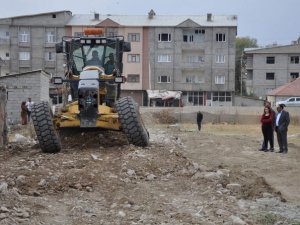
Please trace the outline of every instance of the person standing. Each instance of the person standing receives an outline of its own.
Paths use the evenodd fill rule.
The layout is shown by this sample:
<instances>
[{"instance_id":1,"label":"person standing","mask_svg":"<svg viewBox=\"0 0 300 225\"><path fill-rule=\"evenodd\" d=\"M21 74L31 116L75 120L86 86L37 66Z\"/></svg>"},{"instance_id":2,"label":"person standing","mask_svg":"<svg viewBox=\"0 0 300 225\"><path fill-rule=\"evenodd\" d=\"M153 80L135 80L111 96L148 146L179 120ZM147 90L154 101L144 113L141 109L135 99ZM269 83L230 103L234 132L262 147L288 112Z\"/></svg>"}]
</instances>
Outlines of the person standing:
<instances>
[{"instance_id":1,"label":"person standing","mask_svg":"<svg viewBox=\"0 0 300 225\"><path fill-rule=\"evenodd\" d=\"M200 131L201 130L201 126L203 118L203 114L199 111L198 110L197 116L197 120L198 130Z\"/></svg>"},{"instance_id":2,"label":"person standing","mask_svg":"<svg viewBox=\"0 0 300 225\"><path fill-rule=\"evenodd\" d=\"M269 106L265 106L264 108L264 112L261 117L261 126L264 139L264 143L266 147L269 141L270 144L270 151L275 151L274 150L274 144L272 136L273 132L273 114L270 107ZM263 151L268 152L269 150L266 148L264 148Z\"/></svg>"},{"instance_id":3,"label":"person standing","mask_svg":"<svg viewBox=\"0 0 300 225\"><path fill-rule=\"evenodd\" d=\"M26 102L24 100L21 104L21 121L22 125L26 125L28 120L27 121L28 114L28 110L26 106Z\"/></svg>"},{"instance_id":4,"label":"person standing","mask_svg":"<svg viewBox=\"0 0 300 225\"><path fill-rule=\"evenodd\" d=\"M281 153L286 154L288 151L287 138L287 134L288 128L290 121L289 113L288 112L284 110L285 105L284 104L281 104L277 105L277 111L278 113L276 117L276 125L275 130L277 134L277 139L279 147L279 152L277 153Z\"/></svg>"},{"instance_id":5,"label":"person standing","mask_svg":"<svg viewBox=\"0 0 300 225\"><path fill-rule=\"evenodd\" d=\"M28 122L30 122L32 108L34 104L33 100L32 102L30 97L29 99L28 97L28 101L26 102L26 106L28 110L28 114L27 112L28 116Z\"/></svg>"},{"instance_id":6,"label":"person standing","mask_svg":"<svg viewBox=\"0 0 300 225\"><path fill-rule=\"evenodd\" d=\"M276 124L276 115L275 111L271 108L271 103L268 101L266 101L264 105L265 106L269 107L272 113L273 118L272 135L272 140L274 144L274 132ZM266 142L263 140L261 148L258 150L263 151L266 149L268 149L268 143L264 143ZM270 151L273 152L274 150L274 148L270 148Z\"/></svg>"}]
</instances>

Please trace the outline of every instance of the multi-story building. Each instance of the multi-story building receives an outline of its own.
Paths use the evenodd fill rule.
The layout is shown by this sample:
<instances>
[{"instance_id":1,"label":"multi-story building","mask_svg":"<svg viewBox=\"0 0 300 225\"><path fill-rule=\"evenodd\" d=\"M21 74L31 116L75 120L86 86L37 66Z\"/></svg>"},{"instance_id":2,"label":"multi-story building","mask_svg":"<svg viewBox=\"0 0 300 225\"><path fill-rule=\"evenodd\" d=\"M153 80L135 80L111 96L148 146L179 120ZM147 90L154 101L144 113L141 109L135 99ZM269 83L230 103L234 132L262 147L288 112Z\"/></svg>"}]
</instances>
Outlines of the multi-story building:
<instances>
[{"instance_id":1,"label":"multi-story building","mask_svg":"<svg viewBox=\"0 0 300 225\"><path fill-rule=\"evenodd\" d=\"M102 28L106 36L117 35L123 35L125 40L131 42L132 51L124 55L124 73L127 77L127 83L123 84L123 95L132 95L141 106L149 103L146 90L164 90L181 91L183 95L183 101L185 105L231 105L234 90L235 46L235 39L237 31L237 16L216 16L209 14L202 16L156 15L152 9L148 15L101 15L96 13L92 15L74 15L69 11L53 12L0 19L0 71L1 75L20 73L41 69L53 75L63 74L63 54L55 54L55 43L60 41L62 36L67 35L79 36L83 34L84 29L92 27Z\"/></svg>"},{"instance_id":2,"label":"multi-story building","mask_svg":"<svg viewBox=\"0 0 300 225\"><path fill-rule=\"evenodd\" d=\"M79 36L83 34L84 29L91 27L103 28L105 35L120 35L124 36L126 40L131 42L132 51L125 54L124 61L124 73L127 77L127 83L122 86L124 95L132 95L140 105L148 105L147 93L146 90L164 90L181 91L183 94L183 101L185 105L232 105L232 96L234 92L235 68L235 39L237 32L237 16L215 16L211 14L204 16L181 16L177 15L169 16L157 16L152 9L148 15L133 16L129 15L102 15L98 14L90 15L74 15L70 21L66 24L66 34L71 35Z\"/></svg>"},{"instance_id":3,"label":"multi-story building","mask_svg":"<svg viewBox=\"0 0 300 225\"><path fill-rule=\"evenodd\" d=\"M244 78L244 82L247 94L251 94L256 96L262 99L266 99L267 93L276 88L292 81L299 77L300 69L300 44L292 44L294 45L278 46L265 48L247 49L244 52L244 57L246 61L245 66L245 74L241 74Z\"/></svg>"},{"instance_id":4,"label":"multi-story building","mask_svg":"<svg viewBox=\"0 0 300 225\"><path fill-rule=\"evenodd\" d=\"M58 12L53 12L31 15L20 16L0 19L0 58L1 56L0 65L0 75L15 74L38 70L43 70L50 74L63 74L63 70L64 57L61 55L56 55L55 50L55 43L59 42L65 34L65 25L73 15L70 11L56 11Z\"/></svg>"}]
</instances>

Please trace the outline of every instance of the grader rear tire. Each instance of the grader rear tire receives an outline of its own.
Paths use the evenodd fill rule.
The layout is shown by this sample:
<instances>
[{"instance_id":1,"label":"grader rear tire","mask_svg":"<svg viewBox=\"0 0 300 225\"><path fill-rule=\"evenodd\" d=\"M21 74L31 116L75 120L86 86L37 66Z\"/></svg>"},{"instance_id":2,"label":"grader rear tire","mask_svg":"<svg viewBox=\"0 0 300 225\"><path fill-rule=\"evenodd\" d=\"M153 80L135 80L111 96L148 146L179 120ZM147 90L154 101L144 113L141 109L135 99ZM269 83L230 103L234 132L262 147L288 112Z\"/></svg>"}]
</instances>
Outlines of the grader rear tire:
<instances>
[{"instance_id":1,"label":"grader rear tire","mask_svg":"<svg viewBox=\"0 0 300 225\"><path fill-rule=\"evenodd\" d=\"M43 102L38 103L33 105L31 115L34 126L41 150L46 153L56 153L60 151L61 149L61 145L59 137L57 132L55 129L52 119L53 115L48 102L43 101Z\"/></svg>"},{"instance_id":2,"label":"grader rear tire","mask_svg":"<svg viewBox=\"0 0 300 225\"><path fill-rule=\"evenodd\" d=\"M138 146L144 147L148 145L149 143L149 135L144 125L139 112L137 106L132 97L124 97L117 101L115 105L117 110L122 128L126 136L129 143Z\"/></svg>"}]
</instances>

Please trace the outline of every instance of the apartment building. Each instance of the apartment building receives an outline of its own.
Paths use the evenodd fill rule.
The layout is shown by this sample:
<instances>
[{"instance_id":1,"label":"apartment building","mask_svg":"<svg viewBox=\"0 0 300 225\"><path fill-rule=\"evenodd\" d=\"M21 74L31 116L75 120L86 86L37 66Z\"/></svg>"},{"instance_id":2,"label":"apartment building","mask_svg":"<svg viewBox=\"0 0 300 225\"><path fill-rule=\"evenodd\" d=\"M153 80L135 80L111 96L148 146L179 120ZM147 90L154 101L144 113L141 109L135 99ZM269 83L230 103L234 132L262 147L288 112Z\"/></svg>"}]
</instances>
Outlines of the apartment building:
<instances>
[{"instance_id":1,"label":"apartment building","mask_svg":"<svg viewBox=\"0 0 300 225\"><path fill-rule=\"evenodd\" d=\"M251 94L256 96L264 100L269 92L278 87L286 84L294 80L299 77L300 69L300 44L293 44L291 45L270 47L266 48L245 49L244 53L245 65L245 74L241 75L244 77L244 82L247 94Z\"/></svg>"},{"instance_id":2,"label":"apartment building","mask_svg":"<svg viewBox=\"0 0 300 225\"><path fill-rule=\"evenodd\" d=\"M234 91L235 67L235 39L237 32L237 16L217 16L210 14L203 16L156 15L152 9L147 15L103 15L96 13L93 15L74 15L70 21L66 24L66 34L78 36L83 35L83 30L90 27L103 28L105 35L123 35L126 41L130 41L132 49L131 52L125 54L124 61L124 68L123 72L127 77L127 82L122 87L124 95L132 95L140 105L146 105L149 103L146 90L160 90L181 91L183 94L183 105L232 105L232 96Z\"/></svg>"},{"instance_id":3,"label":"apartment building","mask_svg":"<svg viewBox=\"0 0 300 225\"><path fill-rule=\"evenodd\" d=\"M57 12L52 12L30 15L20 16L0 19L0 75L2 76L10 74L16 74L30 72L28 71L42 70L51 75L63 74L64 69L63 67L64 59L63 55L56 55L55 50L55 43L59 42L65 34L65 25L73 15L70 11L55 11Z\"/></svg>"}]
</instances>

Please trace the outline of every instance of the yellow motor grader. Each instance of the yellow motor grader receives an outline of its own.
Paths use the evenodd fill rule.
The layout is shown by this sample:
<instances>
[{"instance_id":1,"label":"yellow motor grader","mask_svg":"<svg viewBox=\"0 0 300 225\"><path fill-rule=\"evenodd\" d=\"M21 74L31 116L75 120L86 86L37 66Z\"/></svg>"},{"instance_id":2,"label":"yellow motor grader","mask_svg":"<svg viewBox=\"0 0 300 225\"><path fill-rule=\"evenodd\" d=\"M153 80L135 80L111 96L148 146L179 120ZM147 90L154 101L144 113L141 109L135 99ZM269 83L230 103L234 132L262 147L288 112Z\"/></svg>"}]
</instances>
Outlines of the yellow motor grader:
<instances>
[{"instance_id":1,"label":"yellow motor grader","mask_svg":"<svg viewBox=\"0 0 300 225\"><path fill-rule=\"evenodd\" d=\"M129 143L139 146L147 146L149 143L149 135L140 116L138 106L131 96L120 98L121 90L121 84L125 82L125 78L122 74L123 66L122 60L123 56L123 52L128 52L132 50L129 42L125 42L123 36L105 37L101 35L101 30L87 30L85 37L63 37L61 42L56 44L56 53L65 53L66 63L66 71L64 77L53 77L53 84L61 86L66 94L67 98L62 108L57 112L53 112L48 102L41 102L34 105L32 111L32 119L39 143L40 147L43 152L54 153L61 151L61 144L59 135L59 131L66 128L103 129L122 131L125 133Z\"/></svg>"}]
</instances>

